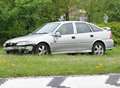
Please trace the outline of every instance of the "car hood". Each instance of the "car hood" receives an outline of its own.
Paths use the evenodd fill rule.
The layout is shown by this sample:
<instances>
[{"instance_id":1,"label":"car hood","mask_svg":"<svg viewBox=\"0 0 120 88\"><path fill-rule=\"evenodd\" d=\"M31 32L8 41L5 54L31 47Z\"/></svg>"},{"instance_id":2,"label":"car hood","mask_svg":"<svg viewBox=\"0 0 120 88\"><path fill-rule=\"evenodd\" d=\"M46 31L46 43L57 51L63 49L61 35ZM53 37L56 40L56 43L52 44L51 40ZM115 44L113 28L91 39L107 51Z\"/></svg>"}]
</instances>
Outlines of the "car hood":
<instances>
[{"instance_id":1,"label":"car hood","mask_svg":"<svg viewBox=\"0 0 120 88\"><path fill-rule=\"evenodd\" d=\"M11 43L16 43L22 41L32 41L36 39L38 39L44 36L49 35L47 34L30 34L30 35L19 37L8 40L6 43L13 42Z\"/></svg>"}]
</instances>

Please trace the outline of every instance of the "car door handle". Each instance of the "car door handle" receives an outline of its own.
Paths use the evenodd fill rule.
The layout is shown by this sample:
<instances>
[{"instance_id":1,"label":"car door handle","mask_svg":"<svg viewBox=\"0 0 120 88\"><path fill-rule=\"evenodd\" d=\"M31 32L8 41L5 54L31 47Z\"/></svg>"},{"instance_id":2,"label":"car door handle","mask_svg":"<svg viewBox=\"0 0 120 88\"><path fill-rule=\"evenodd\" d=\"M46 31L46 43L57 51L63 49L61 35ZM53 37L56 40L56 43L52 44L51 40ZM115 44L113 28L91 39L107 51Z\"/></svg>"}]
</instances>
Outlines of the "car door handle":
<instances>
[{"instance_id":1,"label":"car door handle","mask_svg":"<svg viewBox=\"0 0 120 88\"><path fill-rule=\"evenodd\" d=\"M75 39L77 37L73 36L72 35L72 39Z\"/></svg>"},{"instance_id":2,"label":"car door handle","mask_svg":"<svg viewBox=\"0 0 120 88\"><path fill-rule=\"evenodd\" d=\"M94 35L90 35L90 37L94 37Z\"/></svg>"}]
</instances>

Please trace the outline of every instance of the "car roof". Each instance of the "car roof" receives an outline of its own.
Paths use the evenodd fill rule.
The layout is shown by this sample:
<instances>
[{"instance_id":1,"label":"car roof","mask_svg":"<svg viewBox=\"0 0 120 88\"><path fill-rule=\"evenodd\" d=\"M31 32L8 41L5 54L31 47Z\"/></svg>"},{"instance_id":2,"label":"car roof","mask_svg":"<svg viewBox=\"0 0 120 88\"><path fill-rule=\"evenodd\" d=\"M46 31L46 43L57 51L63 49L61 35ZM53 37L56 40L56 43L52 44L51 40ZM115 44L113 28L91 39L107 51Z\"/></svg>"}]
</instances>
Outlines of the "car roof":
<instances>
[{"instance_id":1,"label":"car roof","mask_svg":"<svg viewBox=\"0 0 120 88\"><path fill-rule=\"evenodd\" d=\"M84 23L88 24L93 25L101 29L102 29L102 28L93 23L88 22L84 21L58 21L56 22L50 22L53 23L61 23L59 24L63 23L61 24L68 23L72 23L77 22Z\"/></svg>"},{"instance_id":2,"label":"car roof","mask_svg":"<svg viewBox=\"0 0 120 88\"><path fill-rule=\"evenodd\" d=\"M78 22L90 24L90 23L83 21L60 21L56 22L50 22L53 23L69 23Z\"/></svg>"}]
</instances>

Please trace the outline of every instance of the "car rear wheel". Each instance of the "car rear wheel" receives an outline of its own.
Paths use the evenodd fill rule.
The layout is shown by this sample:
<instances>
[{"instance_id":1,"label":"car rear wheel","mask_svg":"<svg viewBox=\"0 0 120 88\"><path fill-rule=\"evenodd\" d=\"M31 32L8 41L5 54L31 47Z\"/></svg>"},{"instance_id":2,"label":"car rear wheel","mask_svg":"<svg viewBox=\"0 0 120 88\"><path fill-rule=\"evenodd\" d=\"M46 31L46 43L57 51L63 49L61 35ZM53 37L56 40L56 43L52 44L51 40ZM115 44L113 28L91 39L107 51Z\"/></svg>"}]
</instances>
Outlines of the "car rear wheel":
<instances>
[{"instance_id":1,"label":"car rear wheel","mask_svg":"<svg viewBox=\"0 0 120 88\"><path fill-rule=\"evenodd\" d=\"M97 42L93 45L92 52L94 55L104 55L105 51L105 47L103 43L99 42Z\"/></svg>"},{"instance_id":2,"label":"car rear wheel","mask_svg":"<svg viewBox=\"0 0 120 88\"><path fill-rule=\"evenodd\" d=\"M50 52L48 45L44 43L41 43L37 45L35 49L35 53L39 55L45 55L50 54L49 50Z\"/></svg>"}]
</instances>

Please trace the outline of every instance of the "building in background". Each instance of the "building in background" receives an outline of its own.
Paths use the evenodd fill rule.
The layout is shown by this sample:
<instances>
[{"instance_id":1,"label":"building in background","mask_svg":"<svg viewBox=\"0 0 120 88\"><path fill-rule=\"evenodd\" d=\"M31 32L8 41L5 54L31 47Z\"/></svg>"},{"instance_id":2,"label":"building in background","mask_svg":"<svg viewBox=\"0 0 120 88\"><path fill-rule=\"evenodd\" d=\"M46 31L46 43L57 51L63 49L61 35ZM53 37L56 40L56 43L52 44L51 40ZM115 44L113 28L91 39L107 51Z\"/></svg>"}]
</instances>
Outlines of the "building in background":
<instances>
[{"instance_id":1,"label":"building in background","mask_svg":"<svg viewBox=\"0 0 120 88\"><path fill-rule=\"evenodd\" d=\"M79 9L74 9L76 8L72 9L71 10L69 14L70 18L70 20L76 20L79 21L77 20L82 21L88 21L88 19L87 12L85 10Z\"/></svg>"},{"instance_id":2,"label":"building in background","mask_svg":"<svg viewBox=\"0 0 120 88\"><path fill-rule=\"evenodd\" d=\"M69 12L69 19L72 21L88 21L87 11L86 13L86 11L81 9L71 8ZM60 17L58 20L61 21L65 21L65 14L64 14L61 16Z\"/></svg>"}]
</instances>

